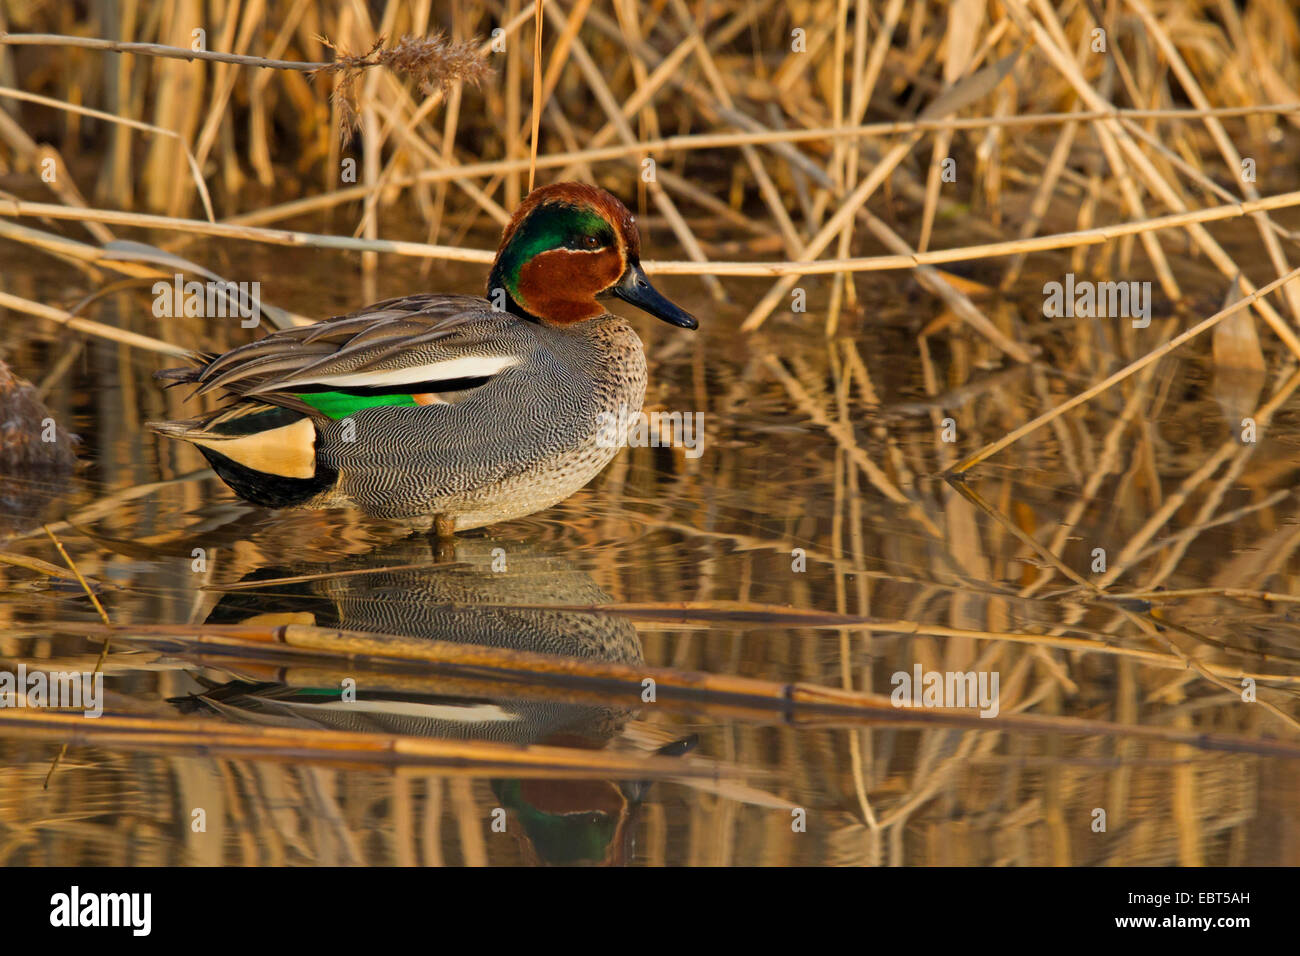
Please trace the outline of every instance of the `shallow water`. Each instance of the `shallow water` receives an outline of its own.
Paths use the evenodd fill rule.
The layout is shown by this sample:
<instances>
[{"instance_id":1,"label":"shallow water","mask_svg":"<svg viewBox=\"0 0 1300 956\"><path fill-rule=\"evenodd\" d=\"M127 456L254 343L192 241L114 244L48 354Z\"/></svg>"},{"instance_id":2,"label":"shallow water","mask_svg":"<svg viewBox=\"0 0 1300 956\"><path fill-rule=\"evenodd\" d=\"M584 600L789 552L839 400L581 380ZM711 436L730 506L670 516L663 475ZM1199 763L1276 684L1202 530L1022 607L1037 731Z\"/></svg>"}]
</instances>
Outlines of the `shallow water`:
<instances>
[{"instance_id":1,"label":"shallow water","mask_svg":"<svg viewBox=\"0 0 1300 956\"><path fill-rule=\"evenodd\" d=\"M353 708L328 702L350 671L336 662L313 669L127 639L113 643L105 664L108 713L557 746L588 753L670 754L687 768L716 760L730 769L704 778L606 779L570 770L541 781L506 772L348 765L286 752L270 759L77 738L42 789L59 744L0 722L0 864L496 864L585 861L643 864L1294 864L1300 861L1300 761L1252 751L1274 739L1294 744L1299 652L1295 478L1300 426L1292 401L1281 401L1252 444L1239 441L1239 419L1292 384L1277 373L1246 382L1215 372L1206 343L1182 350L976 466L967 484L992 511L987 514L938 476L945 468L1138 357L1219 305L1223 290L1197 272L1188 287L1205 286L1188 318L1159 307L1146 331L1115 321L1046 322L1039 313L1042 276L1020 280L1021 298L981 297L986 312L1044 350L1038 365L1002 368L997 353L974 335L935 333L926 362L915 337L937 306L905 276L881 273L859 279L861 302L829 345L821 332L825 284L811 282L808 315L776 314L754 338L735 331L765 283L731 284L732 304L713 304L693 280L663 281L664 290L703 318L696 335L637 319L652 369L648 405L705 413L706 450L695 460L672 448L628 448L591 486L550 511L466 536L454 555L440 554L427 537L345 512L266 512L237 502L192 448L163 443L140 427L148 419L185 416L184 397L149 380L169 360L4 313L0 353L19 374L48 385L47 404L82 441L78 474L5 476L0 551L61 563L39 520L60 538L118 626L289 622L890 695L895 673L973 671L1000 676L998 718L909 724L903 711L855 722L724 707L711 701L647 703L627 691L518 686L477 673L368 677ZM67 671L93 668L101 644L68 624L98 620L78 585L0 563L0 658ZM266 300L307 315L335 315L365 301L355 259L313 251L190 246L183 253L234 279L260 278ZM190 347L227 347L247 339L236 321L154 320L144 288L99 298L84 315ZM86 276L7 246L3 286L12 293L66 307L97 288ZM480 271L384 260L378 297L424 288L477 292ZM751 611L704 616L591 612L592 604L663 605L676 602L739 602ZM897 623L876 628L791 626L772 607L829 611ZM1029 715L1094 722L1068 733L1028 724ZM1193 746L1177 733L1232 737L1220 750ZM1259 703L1241 701L1241 674L1257 676ZM304 575L314 579L224 591L229 585ZM998 270L971 273L996 285Z\"/></svg>"}]
</instances>

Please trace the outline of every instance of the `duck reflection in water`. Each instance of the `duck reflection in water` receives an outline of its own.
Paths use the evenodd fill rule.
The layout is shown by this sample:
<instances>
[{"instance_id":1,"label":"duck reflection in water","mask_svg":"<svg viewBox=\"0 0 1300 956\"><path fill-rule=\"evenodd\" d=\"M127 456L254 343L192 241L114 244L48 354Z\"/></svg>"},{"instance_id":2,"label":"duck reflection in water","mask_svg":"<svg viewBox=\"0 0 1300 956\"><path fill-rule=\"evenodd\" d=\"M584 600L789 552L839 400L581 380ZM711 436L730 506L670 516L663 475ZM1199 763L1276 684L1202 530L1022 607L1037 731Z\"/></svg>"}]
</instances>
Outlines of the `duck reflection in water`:
<instances>
[{"instance_id":1,"label":"duck reflection in water","mask_svg":"<svg viewBox=\"0 0 1300 956\"><path fill-rule=\"evenodd\" d=\"M418 536L345 563L318 568L262 568L240 582L268 581L268 588L227 592L208 616L207 624L288 623L417 637L625 664L640 664L643 652L634 626L623 617L518 605L595 605L611 601L588 574L561 558L538 554L511 543L508 555L488 539L459 539L454 567L406 567L435 563L436 543ZM467 696L437 692L438 678L429 678L430 689L356 687L353 699L346 699L341 687L296 686L291 676L276 682L231 681L219 684L197 675L202 691L172 701L185 712L215 712L226 718L257 723L591 749L628 745L619 739L635 711L615 706L504 696ZM496 779L490 783L498 802L522 824L525 856L543 863L623 863L631 856L631 827L650 782L573 779ZM371 568L386 570L270 585L271 580L317 572L346 572ZM682 755L694 747L694 737L667 743L654 752L663 755Z\"/></svg>"}]
</instances>

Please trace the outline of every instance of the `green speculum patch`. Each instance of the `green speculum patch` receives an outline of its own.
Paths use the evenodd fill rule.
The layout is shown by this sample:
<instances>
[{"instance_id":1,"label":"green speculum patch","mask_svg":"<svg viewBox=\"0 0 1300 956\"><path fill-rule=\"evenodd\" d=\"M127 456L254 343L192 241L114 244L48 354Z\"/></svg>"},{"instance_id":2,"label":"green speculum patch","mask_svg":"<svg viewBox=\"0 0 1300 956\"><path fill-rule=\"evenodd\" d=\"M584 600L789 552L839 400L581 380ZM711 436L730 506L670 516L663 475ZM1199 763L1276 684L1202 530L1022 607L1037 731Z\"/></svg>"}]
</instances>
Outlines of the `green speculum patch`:
<instances>
[{"instance_id":1,"label":"green speculum patch","mask_svg":"<svg viewBox=\"0 0 1300 956\"><path fill-rule=\"evenodd\" d=\"M358 395L337 391L296 394L297 398L333 420L343 419L362 409L376 407L391 407L414 406L418 404L411 394Z\"/></svg>"}]
</instances>

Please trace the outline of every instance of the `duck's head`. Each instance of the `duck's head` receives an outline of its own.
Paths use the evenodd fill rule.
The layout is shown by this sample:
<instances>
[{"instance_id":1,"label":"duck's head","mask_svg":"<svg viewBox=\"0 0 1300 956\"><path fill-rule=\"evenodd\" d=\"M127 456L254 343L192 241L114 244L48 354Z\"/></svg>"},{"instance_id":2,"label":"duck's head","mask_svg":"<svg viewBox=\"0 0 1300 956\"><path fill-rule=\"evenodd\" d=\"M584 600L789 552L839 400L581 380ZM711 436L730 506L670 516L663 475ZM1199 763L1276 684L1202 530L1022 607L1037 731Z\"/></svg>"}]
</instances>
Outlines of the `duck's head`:
<instances>
[{"instance_id":1,"label":"duck's head","mask_svg":"<svg viewBox=\"0 0 1300 956\"><path fill-rule=\"evenodd\" d=\"M561 327L595 318L607 311L597 299L613 295L672 325L693 330L699 326L695 318L654 290L640 264L640 238L633 215L617 198L602 189L573 181L536 188L524 199L505 230L488 281L488 299L525 318Z\"/></svg>"}]
</instances>

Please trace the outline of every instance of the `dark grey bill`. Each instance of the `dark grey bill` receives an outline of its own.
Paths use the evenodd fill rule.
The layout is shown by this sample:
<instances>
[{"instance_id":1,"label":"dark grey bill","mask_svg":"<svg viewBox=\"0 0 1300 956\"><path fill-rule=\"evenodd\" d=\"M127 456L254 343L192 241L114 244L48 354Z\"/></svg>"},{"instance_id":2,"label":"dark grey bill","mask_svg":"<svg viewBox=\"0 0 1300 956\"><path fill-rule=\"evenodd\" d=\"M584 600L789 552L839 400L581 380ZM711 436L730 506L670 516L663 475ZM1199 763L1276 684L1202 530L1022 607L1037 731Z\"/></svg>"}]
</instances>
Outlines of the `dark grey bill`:
<instances>
[{"instance_id":1,"label":"dark grey bill","mask_svg":"<svg viewBox=\"0 0 1300 956\"><path fill-rule=\"evenodd\" d=\"M677 306L657 291L651 284L639 263L632 263L618 284L608 289L608 293L616 296L657 318L677 327L688 329L698 329L698 321L691 315Z\"/></svg>"}]
</instances>

